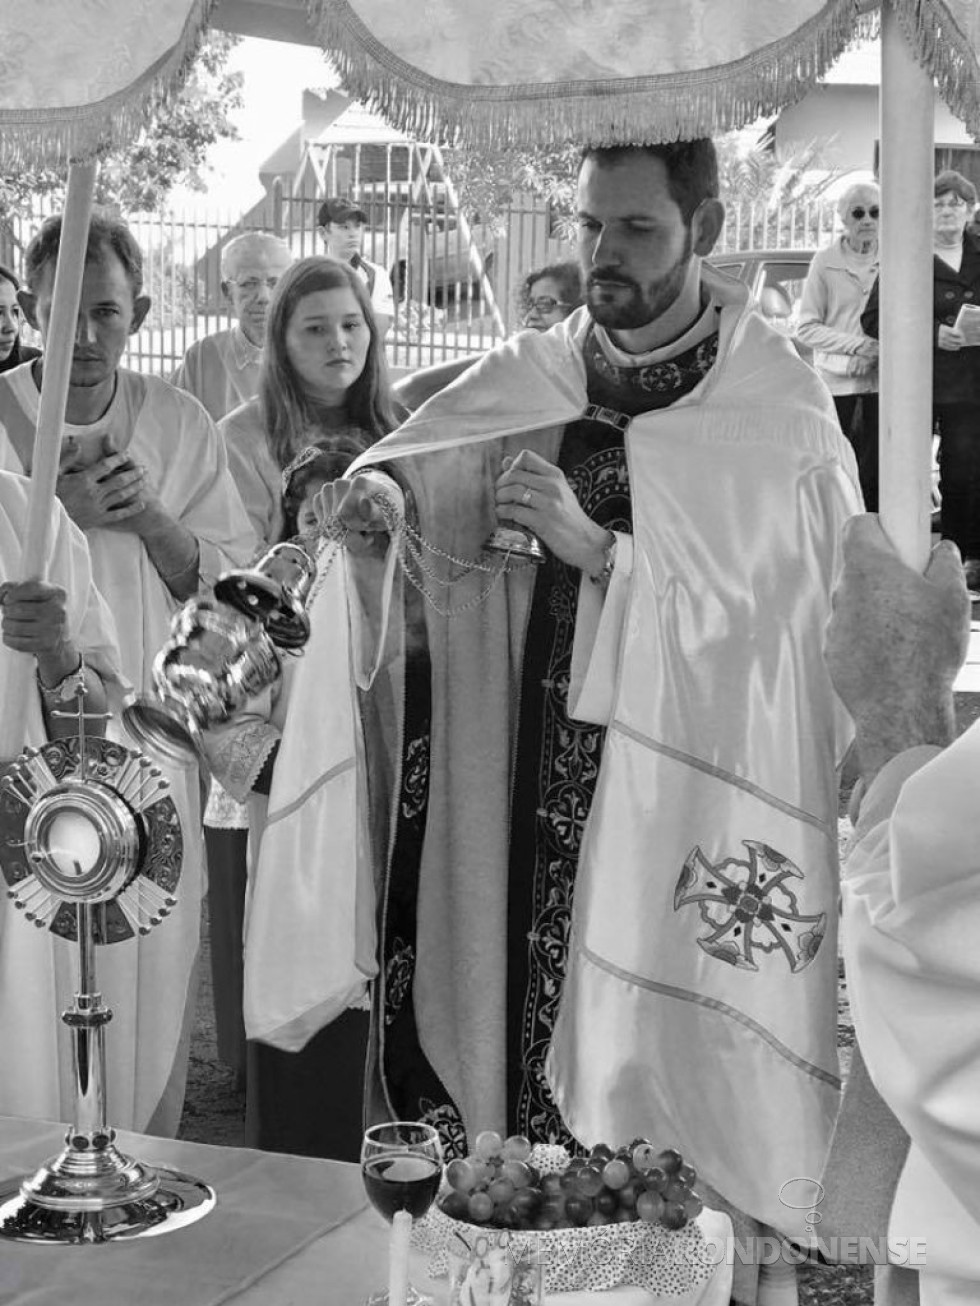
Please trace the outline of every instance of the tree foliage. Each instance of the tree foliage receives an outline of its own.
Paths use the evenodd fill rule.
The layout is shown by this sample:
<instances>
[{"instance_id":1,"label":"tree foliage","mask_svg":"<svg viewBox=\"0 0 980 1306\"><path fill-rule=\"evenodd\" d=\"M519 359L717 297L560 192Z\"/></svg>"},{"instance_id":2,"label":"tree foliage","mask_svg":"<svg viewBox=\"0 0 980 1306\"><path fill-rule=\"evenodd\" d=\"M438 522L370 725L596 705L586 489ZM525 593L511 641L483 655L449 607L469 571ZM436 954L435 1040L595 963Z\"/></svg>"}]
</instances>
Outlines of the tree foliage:
<instances>
[{"instance_id":1,"label":"tree foliage","mask_svg":"<svg viewBox=\"0 0 980 1306\"><path fill-rule=\"evenodd\" d=\"M779 155L770 147L768 131L761 140L747 143L741 133L733 133L719 138L716 144L718 157L720 190L723 198L733 202L762 201L772 206L812 203L819 200L839 174L822 162L820 142L813 141Z\"/></svg>"},{"instance_id":2,"label":"tree foliage","mask_svg":"<svg viewBox=\"0 0 980 1306\"><path fill-rule=\"evenodd\" d=\"M553 234L568 241L575 238L575 202L579 147L573 144L535 148L488 150L457 149L446 152L446 168L459 189L461 202L469 214L479 214L484 222L503 228L506 212L518 193L530 194L550 204ZM819 143L814 142L777 157L768 132L756 141L747 140L743 132L722 136L716 141L721 196L732 210L755 206L762 215L819 205L828 186L839 175L822 163ZM783 224L773 216L776 229Z\"/></svg>"},{"instance_id":3,"label":"tree foliage","mask_svg":"<svg viewBox=\"0 0 980 1306\"><path fill-rule=\"evenodd\" d=\"M726 205L726 229L719 248L742 249L809 247L823 244L833 224L833 209L826 197L828 188L840 177L840 170L827 167L822 158L820 143L815 141L777 155L772 148L771 131L755 142L746 140L744 133L732 133L717 140L720 194Z\"/></svg>"},{"instance_id":4,"label":"tree foliage","mask_svg":"<svg viewBox=\"0 0 980 1306\"><path fill-rule=\"evenodd\" d=\"M159 211L173 188L180 184L201 191L207 188L203 173L208 149L218 141L239 138L231 116L242 104L242 74L227 71L228 56L240 38L213 31L205 38L180 90L159 107L135 140L107 150L101 155L95 202L126 213ZM18 211L29 211L36 197L50 197L55 208L63 200L67 170L44 168L0 176L0 221Z\"/></svg>"},{"instance_id":5,"label":"tree foliage","mask_svg":"<svg viewBox=\"0 0 980 1306\"><path fill-rule=\"evenodd\" d=\"M446 168L458 190L462 206L471 217L478 215L485 224L503 230L506 225L506 213L518 194L529 194L548 203L551 209L553 234L563 239L574 239L575 197L579 150L574 144L530 148L481 150L459 148L446 152Z\"/></svg>"}]
</instances>

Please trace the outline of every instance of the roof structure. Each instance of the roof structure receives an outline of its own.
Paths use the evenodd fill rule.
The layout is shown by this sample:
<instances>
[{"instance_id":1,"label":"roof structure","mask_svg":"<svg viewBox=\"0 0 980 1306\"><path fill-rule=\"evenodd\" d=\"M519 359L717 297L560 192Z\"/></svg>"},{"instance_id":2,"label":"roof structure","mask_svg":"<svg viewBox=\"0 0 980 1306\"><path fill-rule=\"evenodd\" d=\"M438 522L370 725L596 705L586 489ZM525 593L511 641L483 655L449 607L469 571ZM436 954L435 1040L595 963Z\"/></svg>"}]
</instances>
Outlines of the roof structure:
<instances>
[{"instance_id":1,"label":"roof structure","mask_svg":"<svg viewBox=\"0 0 980 1306\"><path fill-rule=\"evenodd\" d=\"M349 101L346 108L310 142L311 146L337 146L361 144L409 144L412 139L407 134L392 127L381 117L357 101Z\"/></svg>"}]
</instances>

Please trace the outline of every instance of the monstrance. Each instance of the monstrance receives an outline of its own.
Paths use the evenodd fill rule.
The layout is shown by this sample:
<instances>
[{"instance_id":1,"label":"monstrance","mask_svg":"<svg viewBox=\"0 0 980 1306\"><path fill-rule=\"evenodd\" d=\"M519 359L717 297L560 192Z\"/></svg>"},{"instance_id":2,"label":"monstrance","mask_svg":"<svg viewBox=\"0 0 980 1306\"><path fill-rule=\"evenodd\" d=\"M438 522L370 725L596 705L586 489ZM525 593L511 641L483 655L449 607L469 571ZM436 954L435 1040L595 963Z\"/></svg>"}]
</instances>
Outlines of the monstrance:
<instances>
[{"instance_id":1,"label":"monstrance","mask_svg":"<svg viewBox=\"0 0 980 1306\"><path fill-rule=\"evenodd\" d=\"M183 852L180 819L163 773L141 754L109 740L86 736L81 687L71 717L77 714L78 734L23 751L0 781L0 862L9 897L28 923L78 944L78 987L73 1006L62 1014L73 1043L74 1117L62 1151L30 1175L0 1185L0 1238L50 1244L89 1244L165 1233L199 1220L215 1206L215 1191L197 1178L169 1169L147 1165L119 1150L108 1122L104 1031L112 1015L96 985L96 956L99 945L121 945L161 924L175 905Z\"/></svg>"}]
</instances>

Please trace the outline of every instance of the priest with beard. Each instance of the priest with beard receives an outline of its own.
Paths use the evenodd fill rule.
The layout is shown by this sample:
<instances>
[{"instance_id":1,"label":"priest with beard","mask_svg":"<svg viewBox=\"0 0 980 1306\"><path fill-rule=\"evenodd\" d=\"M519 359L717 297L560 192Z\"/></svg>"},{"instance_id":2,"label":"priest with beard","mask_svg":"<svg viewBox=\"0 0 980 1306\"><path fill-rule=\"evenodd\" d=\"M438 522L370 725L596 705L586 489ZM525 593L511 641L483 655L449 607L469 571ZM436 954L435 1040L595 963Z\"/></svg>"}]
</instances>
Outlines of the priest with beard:
<instances>
[{"instance_id":1,"label":"priest with beard","mask_svg":"<svg viewBox=\"0 0 980 1306\"><path fill-rule=\"evenodd\" d=\"M584 151L579 174L579 243L588 303L548 333L523 333L499 346L319 493L320 520L345 527L344 565L325 569L311 611L315 639L334 648L294 667L276 771L280 811L297 850L373 843L379 926L369 1115L432 1121L459 1152L482 1130L617 1146L639 1135L679 1149L728 1208L778 1232L805 1243L804 1214L779 1202L787 1179L820 1173L840 1093L836 1047L837 764L850 735L820 655L844 520L861 509L855 464L823 382L763 319L744 288L704 264L724 222L711 141ZM312 938L318 928L294 869L283 875L251 957L258 1037L287 1040L351 999L353 970L286 993L275 946L300 915ZM531 530L545 549L541 566L481 552L497 524ZM366 920L363 868L328 858L354 928ZM757 1301L756 1266L736 1267L736 1300ZM354 731L326 731L313 723L346 702ZM323 691L349 668L349 696ZM796 1300L789 1266L785 1290L767 1300ZM251 727L260 759L271 744Z\"/></svg>"}]
</instances>

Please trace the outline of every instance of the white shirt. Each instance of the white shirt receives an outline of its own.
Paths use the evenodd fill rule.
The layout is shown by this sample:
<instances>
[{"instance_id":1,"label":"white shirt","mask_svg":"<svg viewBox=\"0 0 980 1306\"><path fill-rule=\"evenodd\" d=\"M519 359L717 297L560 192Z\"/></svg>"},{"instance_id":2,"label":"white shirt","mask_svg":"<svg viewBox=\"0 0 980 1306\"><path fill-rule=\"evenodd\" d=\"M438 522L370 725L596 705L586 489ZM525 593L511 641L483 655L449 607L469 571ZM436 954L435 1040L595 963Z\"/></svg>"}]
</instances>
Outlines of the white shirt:
<instances>
[{"instance_id":1,"label":"white shirt","mask_svg":"<svg viewBox=\"0 0 980 1306\"><path fill-rule=\"evenodd\" d=\"M367 286L371 283L367 268L373 269L374 279L371 294L372 308L376 315L382 315L390 319L395 316L394 296L391 280L386 270L378 264L371 263L357 255L357 261L351 265Z\"/></svg>"},{"instance_id":2,"label":"white shirt","mask_svg":"<svg viewBox=\"0 0 980 1306\"><path fill-rule=\"evenodd\" d=\"M200 905L205 873L197 768L182 769L160 763L182 822L183 860L177 906L164 924L139 941L100 949L99 978L114 1016L109 1043L108 1097L115 1126L150 1132L175 1133L180 1117L187 1051L183 1038L186 1005L192 999L200 933ZM202 405L161 379L119 368L116 393L104 416L91 425L65 425L65 437L78 440L82 456L97 455L106 437L141 466L167 512L198 539L202 588L232 566L244 565L254 553L254 537L228 467L224 446ZM96 526L86 533L93 577L116 621L122 676L139 691L151 689L154 658L170 634L171 616L177 605L137 533ZM0 469L21 473L26 471L23 434L36 423L40 396L29 363L0 377ZM52 1023L45 1044L35 1043L36 1057L17 1056L21 1083L51 1084L52 1089L34 1093L34 1107L18 1106L15 1112L65 1119L72 1099L52 1102L48 1092L57 1091L58 1073L43 1061L60 1059L63 1092L71 1073L64 1040L54 1040ZM17 980L20 994L50 980L50 946L44 935L29 931L36 943ZM50 1000L52 1020L71 994L61 987ZM108 736L132 747L117 721L109 721ZM0 1021L0 1047L23 1047L7 1030ZM10 1097L4 1097L0 1110L14 1111Z\"/></svg>"},{"instance_id":3,"label":"white shirt","mask_svg":"<svg viewBox=\"0 0 980 1306\"><path fill-rule=\"evenodd\" d=\"M207 410L213 421L218 422L228 413L256 395L258 391L263 350L248 340L240 326L214 333L194 342L188 349L182 362L173 374L172 384L197 398Z\"/></svg>"},{"instance_id":4,"label":"white shirt","mask_svg":"<svg viewBox=\"0 0 980 1306\"><path fill-rule=\"evenodd\" d=\"M944 751L920 747L903 753L883 768L865 796L843 882L845 958L854 1023L870 1077L913 1141L896 1191L889 1237L925 1239L927 1261L921 1272L921 1299L924 1304L980 1299L980 948L980 722Z\"/></svg>"}]
</instances>

